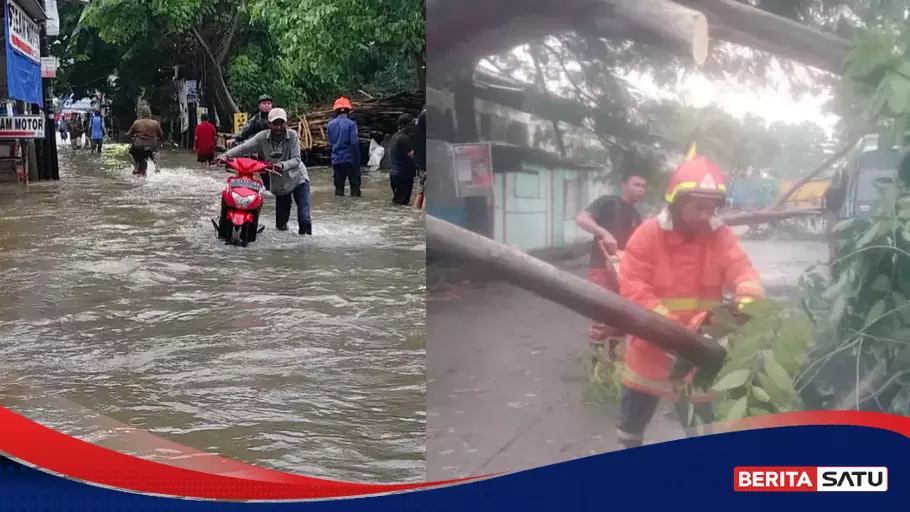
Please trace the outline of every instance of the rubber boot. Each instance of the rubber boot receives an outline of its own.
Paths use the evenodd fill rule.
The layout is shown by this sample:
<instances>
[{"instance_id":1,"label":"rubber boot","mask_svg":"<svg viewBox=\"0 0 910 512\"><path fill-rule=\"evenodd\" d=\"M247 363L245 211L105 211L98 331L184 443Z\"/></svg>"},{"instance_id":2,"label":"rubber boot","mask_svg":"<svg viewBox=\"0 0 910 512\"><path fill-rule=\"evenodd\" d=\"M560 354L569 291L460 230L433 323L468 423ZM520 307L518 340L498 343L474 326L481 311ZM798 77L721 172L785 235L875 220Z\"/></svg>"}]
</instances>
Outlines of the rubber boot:
<instances>
[{"instance_id":1,"label":"rubber boot","mask_svg":"<svg viewBox=\"0 0 910 512\"><path fill-rule=\"evenodd\" d=\"M335 192L335 196L344 196L344 189L336 189ZM353 196L353 191L352 194Z\"/></svg>"},{"instance_id":2,"label":"rubber boot","mask_svg":"<svg viewBox=\"0 0 910 512\"><path fill-rule=\"evenodd\" d=\"M301 235L308 235L312 236L312 223L310 222L306 222L308 223L304 223L299 226L298 234Z\"/></svg>"},{"instance_id":3,"label":"rubber boot","mask_svg":"<svg viewBox=\"0 0 910 512\"><path fill-rule=\"evenodd\" d=\"M359 187L357 188L352 188L351 195L351 197L361 197L361 191Z\"/></svg>"}]
</instances>

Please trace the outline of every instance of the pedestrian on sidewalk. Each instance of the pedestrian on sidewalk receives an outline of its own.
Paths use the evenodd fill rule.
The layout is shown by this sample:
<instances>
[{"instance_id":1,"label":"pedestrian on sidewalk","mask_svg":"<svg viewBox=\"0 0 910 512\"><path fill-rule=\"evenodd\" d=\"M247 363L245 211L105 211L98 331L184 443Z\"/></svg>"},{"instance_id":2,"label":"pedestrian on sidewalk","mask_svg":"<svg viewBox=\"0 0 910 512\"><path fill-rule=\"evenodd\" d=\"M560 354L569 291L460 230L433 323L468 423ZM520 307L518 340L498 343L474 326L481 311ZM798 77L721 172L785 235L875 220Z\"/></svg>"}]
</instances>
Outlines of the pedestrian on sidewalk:
<instances>
[{"instance_id":1,"label":"pedestrian on sidewalk","mask_svg":"<svg viewBox=\"0 0 910 512\"><path fill-rule=\"evenodd\" d=\"M393 204L405 206L410 205L414 182L417 172L417 167L414 160L415 148L413 137L414 133L414 118L409 114L402 114L397 121L398 132L392 136L390 147L390 161L391 165L390 178L390 183L393 195Z\"/></svg>"},{"instance_id":2,"label":"pedestrian on sidewalk","mask_svg":"<svg viewBox=\"0 0 910 512\"><path fill-rule=\"evenodd\" d=\"M591 253L588 280L615 293L619 293L618 275L609 257L616 256L620 258L627 242L636 228L642 223L642 218L634 205L643 198L647 189L647 178L640 173L630 172L621 181L621 195L605 195L598 198L576 216L576 223L581 229L595 235ZM598 355L604 355L611 360L615 359L617 348L625 335L602 323L596 323L590 328L589 337L592 350ZM606 345L608 349L607 354L602 353Z\"/></svg>"},{"instance_id":3,"label":"pedestrian on sidewalk","mask_svg":"<svg viewBox=\"0 0 910 512\"><path fill-rule=\"evenodd\" d=\"M200 118L201 122L196 127L194 133L194 150L197 155L197 162L209 165L213 163L217 141L217 128L210 122L207 114L203 113Z\"/></svg>"},{"instance_id":4,"label":"pedestrian on sidewalk","mask_svg":"<svg viewBox=\"0 0 910 512\"><path fill-rule=\"evenodd\" d=\"M310 184L307 170L301 159L299 137L296 131L287 129L287 115L284 109L274 108L268 113L269 130L260 132L216 158L215 162L222 162L228 158L234 158L253 153L258 155L259 159L272 163L277 174L272 175L270 192L276 197L276 230L287 231L292 201L297 204L298 235L312 235L312 229L310 203ZM276 152L276 158L271 156Z\"/></svg>"},{"instance_id":5,"label":"pedestrian on sidewalk","mask_svg":"<svg viewBox=\"0 0 910 512\"><path fill-rule=\"evenodd\" d=\"M92 154L96 152L100 154L102 151L103 140L106 134L106 131L104 125L104 120L99 109L99 111L95 111L91 118L89 123L90 127L90 135L91 141L90 145Z\"/></svg>"},{"instance_id":6,"label":"pedestrian on sidewalk","mask_svg":"<svg viewBox=\"0 0 910 512\"><path fill-rule=\"evenodd\" d=\"M331 159L333 170L333 176L336 196L344 196L346 181L350 183L351 197L361 197L361 158L357 123L348 117L353 109L351 101L344 97L340 97L335 102L333 106L336 116L327 125L328 141L331 147Z\"/></svg>"}]
</instances>

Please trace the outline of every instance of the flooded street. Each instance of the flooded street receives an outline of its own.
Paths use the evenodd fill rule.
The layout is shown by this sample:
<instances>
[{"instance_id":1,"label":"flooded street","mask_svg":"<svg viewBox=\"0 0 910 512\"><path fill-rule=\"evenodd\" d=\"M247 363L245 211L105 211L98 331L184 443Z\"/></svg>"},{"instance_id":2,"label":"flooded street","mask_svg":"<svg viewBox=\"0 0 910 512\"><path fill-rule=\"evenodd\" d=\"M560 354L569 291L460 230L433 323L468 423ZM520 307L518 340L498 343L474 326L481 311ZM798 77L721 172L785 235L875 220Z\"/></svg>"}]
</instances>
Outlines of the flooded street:
<instances>
[{"instance_id":1,"label":"flooded street","mask_svg":"<svg viewBox=\"0 0 910 512\"><path fill-rule=\"evenodd\" d=\"M61 181L30 184L0 183L0 268L4 269L5 287L0 304L0 403L45 425L101 445L109 432L56 404L66 400L174 442L258 466L312 476L363 482L415 481L425 479L425 252L422 214L390 205L387 176L365 172L362 199L334 198L329 169L311 169L313 238L298 237L295 213L285 233L274 230L275 199L268 195L260 222L267 229L247 249L219 244L209 219L216 216L227 172L202 169L188 151L164 150L159 158L163 170L144 179L132 176L128 157L114 146L101 155L60 150Z\"/></svg>"}]
</instances>

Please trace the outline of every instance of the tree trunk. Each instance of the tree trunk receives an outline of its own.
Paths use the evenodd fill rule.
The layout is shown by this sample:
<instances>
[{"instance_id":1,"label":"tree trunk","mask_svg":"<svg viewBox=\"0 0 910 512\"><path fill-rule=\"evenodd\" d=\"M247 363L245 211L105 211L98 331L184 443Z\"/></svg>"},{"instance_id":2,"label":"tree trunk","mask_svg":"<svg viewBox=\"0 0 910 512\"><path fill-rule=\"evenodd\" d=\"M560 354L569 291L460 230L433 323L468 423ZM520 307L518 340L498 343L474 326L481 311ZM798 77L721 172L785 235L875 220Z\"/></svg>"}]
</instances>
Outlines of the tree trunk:
<instances>
[{"instance_id":1,"label":"tree trunk","mask_svg":"<svg viewBox=\"0 0 910 512\"><path fill-rule=\"evenodd\" d=\"M851 42L837 35L819 30L797 22L733 0L675 0L681 4L687 5L704 13L711 25L712 33L715 38L749 47L794 60L813 67L839 75L843 72L843 61L850 49Z\"/></svg>"},{"instance_id":2,"label":"tree trunk","mask_svg":"<svg viewBox=\"0 0 910 512\"><path fill-rule=\"evenodd\" d=\"M217 66L213 66L209 60L205 60L205 70L207 79L206 84L213 108L216 110L221 121L221 128L231 127L226 131L233 132L233 114L240 111L236 106L225 100L224 94L224 90L218 86L217 80L213 79L214 71L211 71Z\"/></svg>"},{"instance_id":3,"label":"tree trunk","mask_svg":"<svg viewBox=\"0 0 910 512\"><path fill-rule=\"evenodd\" d=\"M596 321L602 321L622 331L647 340L662 349L680 356L701 369L700 376L713 379L726 357L726 350L718 344L652 311L646 309L596 285L558 269L521 251L499 243L429 215L426 219L427 245L431 250L473 263L496 272L497 276L514 285L530 291Z\"/></svg>"},{"instance_id":4,"label":"tree trunk","mask_svg":"<svg viewBox=\"0 0 910 512\"><path fill-rule=\"evenodd\" d=\"M517 0L447 2L443 0L427 0L427 44L433 49L430 54L434 64L448 65L454 62L476 61L486 55L497 54L533 40L566 32L575 31L613 40L626 40L678 49L688 47L685 51L698 61L705 39L697 35L705 32L698 16L674 14L683 6L699 11L707 18L713 38L742 45L790 59L836 74L842 73L842 63L852 43L845 39L732 0L677 0L677 6L666 0L651 0L644 2L629 0L548 0L532 2Z\"/></svg>"},{"instance_id":5,"label":"tree trunk","mask_svg":"<svg viewBox=\"0 0 910 512\"><path fill-rule=\"evenodd\" d=\"M771 210L777 209L784 205L789 199L794 194L803 186L810 181L816 176L825 170L829 168L846 155L855 144L855 140L853 143L846 145L811 172L796 182L786 191L782 194L776 203L769 208Z\"/></svg>"},{"instance_id":6,"label":"tree trunk","mask_svg":"<svg viewBox=\"0 0 910 512\"><path fill-rule=\"evenodd\" d=\"M708 22L704 14L696 10L665 0L604 0L611 8L607 16L598 16L593 21L594 28L603 28L606 34L610 32L615 17L623 18L647 31L657 35L669 46L674 46L692 58L698 66L703 65L707 57L709 41ZM612 20L608 25L603 24L607 20Z\"/></svg>"},{"instance_id":7,"label":"tree trunk","mask_svg":"<svg viewBox=\"0 0 910 512\"><path fill-rule=\"evenodd\" d=\"M413 55L417 72L418 88L419 91L425 91L427 85L426 72L426 57L425 52L417 53Z\"/></svg>"},{"instance_id":8,"label":"tree trunk","mask_svg":"<svg viewBox=\"0 0 910 512\"><path fill-rule=\"evenodd\" d=\"M209 66L206 67L211 71L214 87L225 103L224 109L229 110L233 113L241 112L229 91L218 61L215 57L197 29L193 27L192 32L207 58Z\"/></svg>"}]
</instances>

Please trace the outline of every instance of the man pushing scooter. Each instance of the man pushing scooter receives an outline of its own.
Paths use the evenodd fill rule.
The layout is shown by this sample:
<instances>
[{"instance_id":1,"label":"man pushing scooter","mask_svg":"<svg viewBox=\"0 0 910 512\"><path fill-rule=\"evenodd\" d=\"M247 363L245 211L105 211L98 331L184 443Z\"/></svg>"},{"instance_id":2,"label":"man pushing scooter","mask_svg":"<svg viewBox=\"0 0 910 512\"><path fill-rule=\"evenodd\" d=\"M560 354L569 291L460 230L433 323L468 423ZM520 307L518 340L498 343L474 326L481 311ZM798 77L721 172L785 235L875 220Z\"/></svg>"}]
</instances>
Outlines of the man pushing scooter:
<instances>
[{"instance_id":1,"label":"man pushing scooter","mask_svg":"<svg viewBox=\"0 0 910 512\"><path fill-rule=\"evenodd\" d=\"M268 113L269 130L259 132L239 145L232 148L215 159L216 163L223 163L229 158L256 153L261 160L270 162L276 174L271 175L270 191L276 198L276 230L287 231L292 199L297 205L298 235L312 235L312 227L310 205L310 184L307 170L301 159L299 139L297 132L287 129L287 115L284 109L274 108ZM278 159L271 156L280 152Z\"/></svg>"}]
</instances>

